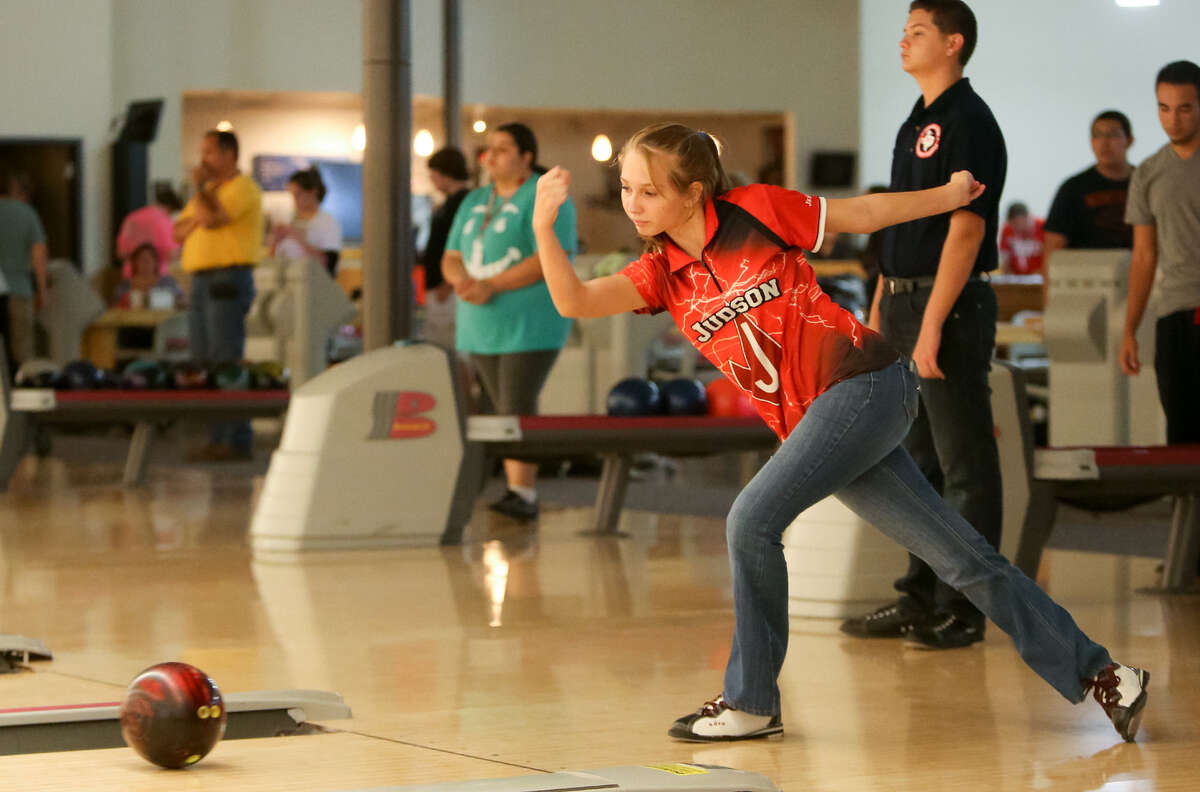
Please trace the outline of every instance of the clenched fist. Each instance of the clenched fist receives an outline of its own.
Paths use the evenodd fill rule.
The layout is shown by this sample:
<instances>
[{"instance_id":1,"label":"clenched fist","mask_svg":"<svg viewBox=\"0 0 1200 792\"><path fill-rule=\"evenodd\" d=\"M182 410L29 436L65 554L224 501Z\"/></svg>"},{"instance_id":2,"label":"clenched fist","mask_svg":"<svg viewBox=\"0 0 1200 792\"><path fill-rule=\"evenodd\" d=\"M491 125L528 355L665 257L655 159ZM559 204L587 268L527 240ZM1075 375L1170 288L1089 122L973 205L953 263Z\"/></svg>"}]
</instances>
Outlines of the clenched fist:
<instances>
[{"instance_id":1,"label":"clenched fist","mask_svg":"<svg viewBox=\"0 0 1200 792\"><path fill-rule=\"evenodd\" d=\"M540 177L538 181L532 221L534 230L545 229L552 229L556 220L558 211L568 196L570 181L570 173L562 167L556 166Z\"/></svg>"},{"instance_id":2,"label":"clenched fist","mask_svg":"<svg viewBox=\"0 0 1200 792\"><path fill-rule=\"evenodd\" d=\"M962 170L952 174L949 184L957 194L959 206L965 206L977 198L986 190L986 185L976 181L970 171Z\"/></svg>"}]
</instances>

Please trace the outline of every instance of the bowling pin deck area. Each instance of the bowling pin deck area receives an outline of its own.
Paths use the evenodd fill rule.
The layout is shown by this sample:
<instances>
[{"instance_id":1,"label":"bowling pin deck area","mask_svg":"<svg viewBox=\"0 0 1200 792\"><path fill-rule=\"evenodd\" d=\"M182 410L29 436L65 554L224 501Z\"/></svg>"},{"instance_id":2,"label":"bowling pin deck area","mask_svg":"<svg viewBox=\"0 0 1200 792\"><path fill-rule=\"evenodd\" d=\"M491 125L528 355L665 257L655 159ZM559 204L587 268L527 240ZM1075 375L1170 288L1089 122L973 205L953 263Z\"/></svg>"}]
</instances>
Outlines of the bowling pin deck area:
<instances>
[{"instance_id":1,"label":"bowling pin deck area","mask_svg":"<svg viewBox=\"0 0 1200 792\"><path fill-rule=\"evenodd\" d=\"M216 468L157 465L141 488L121 487L113 453L88 462L25 458L0 503L0 632L41 638L54 657L0 677L0 709L118 701L134 675L152 663L178 659L206 670L226 696L285 688L336 691L353 711L353 718L312 718L320 730L308 735L224 740L190 770L162 771L124 747L0 756L0 785L26 790L367 789L514 779L551 781L554 773L664 765L723 766L759 774L783 790L1074 789L1192 789L1200 731L1200 596L1138 593L1158 581L1158 558L1047 550L1041 581L1115 657L1150 668L1155 677L1138 744L1124 745L1093 701L1072 707L1021 664L1007 639L993 627L981 646L942 654L907 650L898 641L860 642L840 635L835 620L795 618L782 683L785 735L781 741L710 745L674 742L664 735L671 721L719 692L733 622L722 519L625 510L619 521L626 538L579 536L592 520L591 510L546 504L537 527L522 527L477 507L460 546L317 554L296 564L255 562L246 539L255 486L246 476Z\"/></svg>"}]
</instances>

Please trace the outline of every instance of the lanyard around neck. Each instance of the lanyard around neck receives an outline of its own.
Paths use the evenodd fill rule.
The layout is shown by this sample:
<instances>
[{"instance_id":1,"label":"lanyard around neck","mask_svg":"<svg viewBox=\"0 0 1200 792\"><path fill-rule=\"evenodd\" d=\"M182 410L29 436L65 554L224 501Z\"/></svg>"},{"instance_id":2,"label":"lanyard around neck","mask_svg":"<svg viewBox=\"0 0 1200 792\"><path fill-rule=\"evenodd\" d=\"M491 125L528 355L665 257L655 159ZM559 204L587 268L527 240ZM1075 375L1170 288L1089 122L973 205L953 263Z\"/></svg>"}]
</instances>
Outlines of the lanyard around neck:
<instances>
[{"instance_id":1,"label":"lanyard around neck","mask_svg":"<svg viewBox=\"0 0 1200 792\"><path fill-rule=\"evenodd\" d=\"M487 206L486 204L485 215L479 232L481 236L485 232L491 221L495 208L495 204L499 196L493 183ZM517 188L512 194L513 196L522 187L526 180L522 179ZM499 199L501 210L505 202L512 197L511 195L506 198Z\"/></svg>"}]
</instances>

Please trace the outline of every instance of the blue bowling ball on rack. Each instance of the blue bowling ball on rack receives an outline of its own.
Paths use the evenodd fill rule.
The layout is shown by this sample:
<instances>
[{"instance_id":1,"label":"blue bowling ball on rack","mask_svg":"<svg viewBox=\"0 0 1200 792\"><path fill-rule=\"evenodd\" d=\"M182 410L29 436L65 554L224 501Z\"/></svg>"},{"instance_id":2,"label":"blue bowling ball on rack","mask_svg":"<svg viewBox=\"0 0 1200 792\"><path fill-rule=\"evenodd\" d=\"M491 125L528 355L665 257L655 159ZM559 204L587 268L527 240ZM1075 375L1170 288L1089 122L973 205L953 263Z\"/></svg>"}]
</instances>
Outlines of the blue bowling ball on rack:
<instances>
[{"instance_id":1,"label":"blue bowling ball on rack","mask_svg":"<svg viewBox=\"0 0 1200 792\"><path fill-rule=\"evenodd\" d=\"M95 388L105 390L113 390L122 388L120 375L113 370L99 368Z\"/></svg>"},{"instance_id":2,"label":"blue bowling ball on rack","mask_svg":"<svg viewBox=\"0 0 1200 792\"><path fill-rule=\"evenodd\" d=\"M627 378L620 381L609 391L606 401L607 414L611 416L643 416L661 414L662 410L661 394L657 385L650 380L639 378Z\"/></svg>"},{"instance_id":3,"label":"blue bowling ball on rack","mask_svg":"<svg viewBox=\"0 0 1200 792\"><path fill-rule=\"evenodd\" d=\"M100 387L104 380L100 369L88 360L75 360L65 365L56 380L55 388L61 390L91 390Z\"/></svg>"},{"instance_id":4,"label":"blue bowling ball on rack","mask_svg":"<svg viewBox=\"0 0 1200 792\"><path fill-rule=\"evenodd\" d=\"M661 390L664 410L668 415L679 416L707 415L707 399L704 385L699 380L688 378L677 378L666 383Z\"/></svg>"}]
</instances>

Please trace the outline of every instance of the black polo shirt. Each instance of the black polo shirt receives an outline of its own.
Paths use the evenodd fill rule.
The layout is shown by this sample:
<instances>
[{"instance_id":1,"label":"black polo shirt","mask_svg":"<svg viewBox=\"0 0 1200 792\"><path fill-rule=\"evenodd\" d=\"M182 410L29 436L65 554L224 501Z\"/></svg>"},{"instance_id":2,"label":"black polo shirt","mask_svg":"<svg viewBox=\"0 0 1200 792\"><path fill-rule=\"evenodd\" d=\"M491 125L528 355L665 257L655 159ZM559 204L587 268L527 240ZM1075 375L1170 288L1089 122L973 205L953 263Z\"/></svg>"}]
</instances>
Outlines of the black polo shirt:
<instances>
[{"instance_id":1,"label":"black polo shirt","mask_svg":"<svg viewBox=\"0 0 1200 792\"><path fill-rule=\"evenodd\" d=\"M1000 198L1005 182L1007 158L1003 135L989 107L973 90L967 78L962 78L942 93L928 108L920 97L896 137L890 187L892 191L909 191L943 186L955 171L968 170L987 187L983 195L964 208L984 218L987 227L972 272L981 273L996 269ZM951 212L898 225L885 230L880 263L883 274L890 277L922 277L935 275L949 227Z\"/></svg>"}]
</instances>

